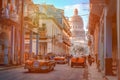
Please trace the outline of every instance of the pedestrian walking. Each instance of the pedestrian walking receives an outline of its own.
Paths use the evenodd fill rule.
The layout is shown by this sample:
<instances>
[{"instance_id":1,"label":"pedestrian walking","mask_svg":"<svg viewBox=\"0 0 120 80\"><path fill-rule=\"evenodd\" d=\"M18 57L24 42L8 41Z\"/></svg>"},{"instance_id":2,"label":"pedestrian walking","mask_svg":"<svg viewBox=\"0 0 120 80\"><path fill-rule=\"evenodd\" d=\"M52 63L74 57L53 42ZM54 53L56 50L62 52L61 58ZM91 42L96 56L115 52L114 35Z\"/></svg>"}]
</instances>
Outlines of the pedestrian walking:
<instances>
[{"instance_id":1,"label":"pedestrian walking","mask_svg":"<svg viewBox=\"0 0 120 80\"><path fill-rule=\"evenodd\" d=\"M70 64L70 60L72 57L72 55L67 55L66 57L68 65Z\"/></svg>"},{"instance_id":2,"label":"pedestrian walking","mask_svg":"<svg viewBox=\"0 0 120 80\"><path fill-rule=\"evenodd\" d=\"M88 62L91 67L92 64L92 58L90 54L88 57Z\"/></svg>"}]
</instances>

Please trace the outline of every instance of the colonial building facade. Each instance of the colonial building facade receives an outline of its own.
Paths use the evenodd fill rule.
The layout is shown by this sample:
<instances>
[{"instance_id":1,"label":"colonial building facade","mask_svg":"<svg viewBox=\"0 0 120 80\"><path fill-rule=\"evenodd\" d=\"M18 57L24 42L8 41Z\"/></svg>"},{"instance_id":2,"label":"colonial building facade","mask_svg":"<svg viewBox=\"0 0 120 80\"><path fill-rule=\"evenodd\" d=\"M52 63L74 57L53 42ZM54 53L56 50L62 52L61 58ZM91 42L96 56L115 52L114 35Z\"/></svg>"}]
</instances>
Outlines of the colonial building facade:
<instances>
[{"instance_id":1,"label":"colonial building facade","mask_svg":"<svg viewBox=\"0 0 120 80\"><path fill-rule=\"evenodd\" d=\"M21 47L19 46L21 46L20 42L21 38L21 27L22 27L21 23L22 17L21 19L22 15L22 11L23 7L22 5L23 1L22 0L18 1L20 0L0 0L0 64L7 64L5 65L14 64L19 64L21 63L21 59L20 59L22 55L20 54L21 50L20 52Z\"/></svg>"},{"instance_id":2,"label":"colonial building facade","mask_svg":"<svg viewBox=\"0 0 120 80\"><path fill-rule=\"evenodd\" d=\"M120 58L116 57L119 55L118 48L119 50L118 44L119 46L118 42L119 40L117 36L118 35L120 34L117 34L117 20L118 20L116 15L117 13L117 5L116 7L117 3L117 0L114 1L110 0L109 1L103 0L94 1L96 0L90 0L90 9L89 26L89 32L93 37L92 42L91 40L92 44L90 46L91 48L92 46L94 51L93 51L96 56L97 63L99 67L99 68L105 75L109 75L110 77L110 75L114 76L119 75L118 70L117 72L117 67L120 67L116 64L119 63L118 59Z\"/></svg>"},{"instance_id":3,"label":"colonial building facade","mask_svg":"<svg viewBox=\"0 0 120 80\"><path fill-rule=\"evenodd\" d=\"M64 16L64 11L61 9L55 8L53 5L41 4L36 5L39 7L40 18L39 19L39 26L40 28L44 28L43 32L41 30L40 41L40 54L43 55L48 53L52 53L51 52L58 55L65 55L69 53L70 43L70 35L71 37L70 27L67 20ZM42 36L42 32L43 34L44 32L43 37Z\"/></svg>"},{"instance_id":4,"label":"colonial building facade","mask_svg":"<svg viewBox=\"0 0 120 80\"><path fill-rule=\"evenodd\" d=\"M74 11L74 15L70 18L69 22L71 29L72 36L71 41L73 47L71 47L72 50L74 46L75 47L77 45L85 47L85 32L83 22L82 17L78 15L78 11L76 8Z\"/></svg>"},{"instance_id":5,"label":"colonial building facade","mask_svg":"<svg viewBox=\"0 0 120 80\"><path fill-rule=\"evenodd\" d=\"M31 1L33 0L25 0L24 3L24 28L23 32L24 36L23 35L24 41L23 43L24 47L23 45L24 51L24 60L28 59L29 57L33 57L39 53L39 47L38 49L39 45L39 38L40 34L39 29L39 13L38 15L39 11L39 8Z\"/></svg>"},{"instance_id":6,"label":"colonial building facade","mask_svg":"<svg viewBox=\"0 0 120 80\"><path fill-rule=\"evenodd\" d=\"M0 64L20 64L24 63L24 61L31 57L33 57L36 55L44 55L51 52L57 54L61 55L65 55L69 54L70 46L71 45L70 40L71 33L70 31L70 27L67 20L64 15L64 10L58 9L56 8L52 5L37 5L32 2L32 0L24 0L26 1L20 0L1 0L0 3L1 4L0 7Z\"/></svg>"}]
</instances>

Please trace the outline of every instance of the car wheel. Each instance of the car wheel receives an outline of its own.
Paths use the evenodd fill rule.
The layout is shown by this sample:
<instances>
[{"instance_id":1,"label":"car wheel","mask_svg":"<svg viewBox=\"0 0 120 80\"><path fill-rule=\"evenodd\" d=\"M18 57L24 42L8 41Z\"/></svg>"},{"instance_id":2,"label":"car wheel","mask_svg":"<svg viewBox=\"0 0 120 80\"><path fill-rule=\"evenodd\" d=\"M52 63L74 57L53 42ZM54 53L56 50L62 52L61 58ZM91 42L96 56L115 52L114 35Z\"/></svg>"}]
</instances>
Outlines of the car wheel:
<instances>
[{"instance_id":1,"label":"car wheel","mask_svg":"<svg viewBox=\"0 0 120 80\"><path fill-rule=\"evenodd\" d=\"M30 69L27 70L30 72L32 72L32 70Z\"/></svg>"},{"instance_id":2,"label":"car wheel","mask_svg":"<svg viewBox=\"0 0 120 80\"><path fill-rule=\"evenodd\" d=\"M73 67L73 63L71 63L71 67Z\"/></svg>"},{"instance_id":3,"label":"car wheel","mask_svg":"<svg viewBox=\"0 0 120 80\"><path fill-rule=\"evenodd\" d=\"M85 65L83 65L83 68L85 68Z\"/></svg>"},{"instance_id":4,"label":"car wheel","mask_svg":"<svg viewBox=\"0 0 120 80\"><path fill-rule=\"evenodd\" d=\"M54 69L54 67L52 67L52 72Z\"/></svg>"},{"instance_id":5,"label":"car wheel","mask_svg":"<svg viewBox=\"0 0 120 80\"><path fill-rule=\"evenodd\" d=\"M85 62L83 65L83 68L87 67L86 66Z\"/></svg>"}]
</instances>

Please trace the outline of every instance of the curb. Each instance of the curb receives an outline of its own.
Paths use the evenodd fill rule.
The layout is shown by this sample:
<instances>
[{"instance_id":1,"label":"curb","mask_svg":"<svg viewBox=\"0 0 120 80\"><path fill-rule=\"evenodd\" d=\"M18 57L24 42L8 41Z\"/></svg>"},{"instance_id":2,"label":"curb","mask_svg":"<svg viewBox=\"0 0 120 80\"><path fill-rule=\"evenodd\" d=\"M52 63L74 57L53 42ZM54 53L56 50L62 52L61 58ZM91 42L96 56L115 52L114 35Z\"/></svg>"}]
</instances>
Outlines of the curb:
<instances>
[{"instance_id":1,"label":"curb","mask_svg":"<svg viewBox=\"0 0 120 80\"><path fill-rule=\"evenodd\" d=\"M0 68L0 71L8 70L11 69L23 67L25 65L22 65L18 66L13 66Z\"/></svg>"}]
</instances>

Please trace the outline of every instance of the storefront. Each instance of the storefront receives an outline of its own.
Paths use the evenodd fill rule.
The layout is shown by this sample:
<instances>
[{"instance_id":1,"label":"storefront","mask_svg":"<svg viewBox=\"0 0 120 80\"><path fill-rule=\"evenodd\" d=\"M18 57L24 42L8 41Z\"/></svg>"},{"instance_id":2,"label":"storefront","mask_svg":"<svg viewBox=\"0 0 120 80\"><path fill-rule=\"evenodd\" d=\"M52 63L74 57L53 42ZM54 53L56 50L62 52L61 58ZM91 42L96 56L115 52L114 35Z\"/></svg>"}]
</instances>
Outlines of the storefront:
<instances>
[{"instance_id":1,"label":"storefront","mask_svg":"<svg viewBox=\"0 0 120 80\"><path fill-rule=\"evenodd\" d=\"M20 54L19 53L20 49L19 45L20 47L20 39L19 35L20 37L20 32L18 28L18 24L13 21L9 19L3 19L5 18L2 19L1 17L0 22L0 64L6 64L4 65L14 64L18 64Z\"/></svg>"},{"instance_id":2,"label":"storefront","mask_svg":"<svg viewBox=\"0 0 120 80\"><path fill-rule=\"evenodd\" d=\"M8 36L6 32L0 32L0 64L8 64L8 55L7 57L8 53L8 47L7 49L8 45Z\"/></svg>"}]
</instances>

